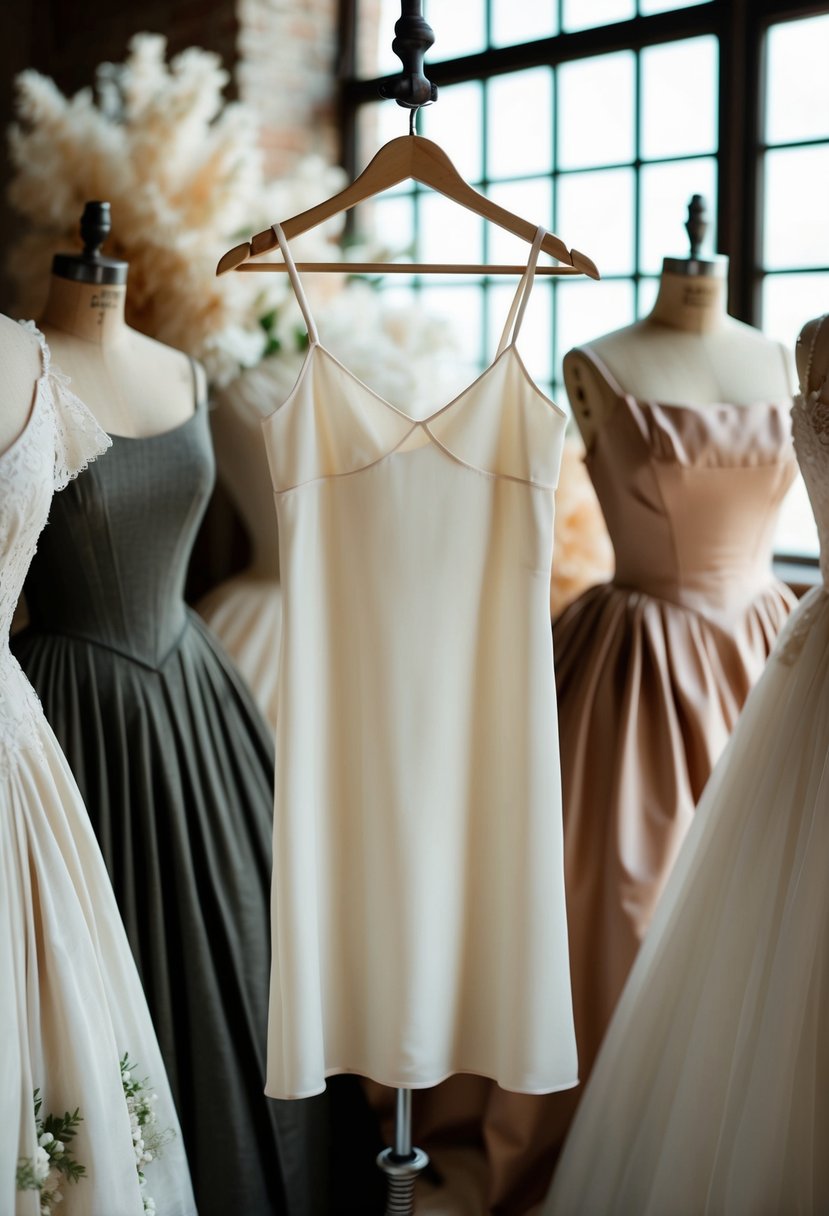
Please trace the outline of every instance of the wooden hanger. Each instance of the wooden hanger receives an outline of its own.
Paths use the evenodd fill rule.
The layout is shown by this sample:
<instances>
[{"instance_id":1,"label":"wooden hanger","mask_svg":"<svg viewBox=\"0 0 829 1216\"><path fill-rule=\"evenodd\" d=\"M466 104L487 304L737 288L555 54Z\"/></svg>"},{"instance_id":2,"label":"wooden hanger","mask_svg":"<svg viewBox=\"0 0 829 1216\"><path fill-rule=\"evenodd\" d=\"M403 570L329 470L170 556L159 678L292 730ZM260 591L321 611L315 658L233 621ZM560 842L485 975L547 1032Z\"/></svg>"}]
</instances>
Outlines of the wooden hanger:
<instances>
[{"instance_id":1,"label":"wooden hanger","mask_svg":"<svg viewBox=\"0 0 829 1216\"><path fill-rule=\"evenodd\" d=\"M284 221L281 226L288 240L300 234L407 179L429 186L477 214L531 243L535 238L537 226L500 206L472 188L461 176L443 149L433 141L414 133L391 140L381 147L364 171L344 190L315 206ZM298 270L346 273L387 272L513 274L525 272L526 266L340 262L297 263ZM278 243L272 229L268 228L224 254L217 265L217 276L232 271L285 271L285 262L253 262L249 260L275 248ZM576 250L570 250L555 234L547 233L540 248L565 265L537 267L537 274L585 274L594 279L600 279L599 272L590 258Z\"/></svg>"}]
</instances>

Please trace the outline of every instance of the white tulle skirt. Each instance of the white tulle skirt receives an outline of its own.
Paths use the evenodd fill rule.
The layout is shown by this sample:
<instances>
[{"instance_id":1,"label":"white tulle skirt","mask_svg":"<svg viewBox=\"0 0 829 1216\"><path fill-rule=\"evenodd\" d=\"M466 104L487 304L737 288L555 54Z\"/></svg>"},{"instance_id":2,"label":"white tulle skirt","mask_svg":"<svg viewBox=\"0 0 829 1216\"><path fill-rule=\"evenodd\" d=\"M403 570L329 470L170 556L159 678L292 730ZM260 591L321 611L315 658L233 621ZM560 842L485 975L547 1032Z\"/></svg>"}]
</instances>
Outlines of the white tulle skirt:
<instances>
[{"instance_id":1,"label":"white tulle skirt","mask_svg":"<svg viewBox=\"0 0 829 1216\"><path fill-rule=\"evenodd\" d=\"M829 1212L829 701L829 594L822 588L811 591L789 621L700 802L694 822L609 1029L543 1210L544 1216L801 1216Z\"/></svg>"},{"instance_id":2,"label":"white tulle skirt","mask_svg":"<svg viewBox=\"0 0 829 1216\"><path fill-rule=\"evenodd\" d=\"M235 663L252 693L257 704L272 727L276 727L278 689L279 656L282 622L282 596L279 581L271 578L258 578L242 574L220 584L197 605L198 611Z\"/></svg>"}]
</instances>

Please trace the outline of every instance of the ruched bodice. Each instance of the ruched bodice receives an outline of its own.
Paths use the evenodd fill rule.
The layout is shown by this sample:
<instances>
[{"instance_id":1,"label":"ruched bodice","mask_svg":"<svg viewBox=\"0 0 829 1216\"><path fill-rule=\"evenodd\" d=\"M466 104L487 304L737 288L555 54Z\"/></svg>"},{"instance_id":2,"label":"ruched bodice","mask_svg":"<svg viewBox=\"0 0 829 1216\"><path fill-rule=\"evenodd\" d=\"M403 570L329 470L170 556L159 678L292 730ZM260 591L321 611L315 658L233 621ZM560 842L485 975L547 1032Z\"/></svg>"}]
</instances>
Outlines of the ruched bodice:
<instances>
[{"instance_id":1,"label":"ruched bodice","mask_svg":"<svg viewBox=\"0 0 829 1216\"><path fill-rule=\"evenodd\" d=\"M769 582L773 536L778 510L796 474L787 403L751 406L726 404L695 407L642 401L623 393L586 459L616 553L616 584L708 614L739 612Z\"/></svg>"},{"instance_id":2,"label":"ruched bodice","mask_svg":"<svg viewBox=\"0 0 829 1216\"><path fill-rule=\"evenodd\" d=\"M213 483L214 465L205 406L199 406L193 416L172 431L140 440L114 436L109 460L95 464L54 502L49 523L26 581L27 603L35 630L59 633L101 644L153 668L162 664L181 636L188 618L182 593L191 549Z\"/></svg>"}]
</instances>

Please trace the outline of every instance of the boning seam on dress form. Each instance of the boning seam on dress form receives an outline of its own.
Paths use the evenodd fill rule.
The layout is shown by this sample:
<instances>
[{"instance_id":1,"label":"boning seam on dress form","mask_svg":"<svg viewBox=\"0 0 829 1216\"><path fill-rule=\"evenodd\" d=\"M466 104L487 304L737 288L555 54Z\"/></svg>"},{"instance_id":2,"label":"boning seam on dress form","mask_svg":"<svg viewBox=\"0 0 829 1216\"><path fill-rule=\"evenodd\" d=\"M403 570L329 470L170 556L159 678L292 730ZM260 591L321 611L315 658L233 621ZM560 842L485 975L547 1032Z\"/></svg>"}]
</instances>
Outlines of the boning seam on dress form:
<instances>
[{"instance_id":1,"label":"boning seam on dress form","mask_svg":"<svg viewBox=\"0 0 829 1216\"><path fill-rule=\"evenodd\" d=\"M461 467L484 478L512 482L533 489L555 493L556 484L546 484L508 474L481 469L463 460L436 438L426 422L415 421L407 432L390 451L363 466L353 470L323 475L280 489L274 488L274 497L280 497L300 489L353 477L377 467L395 454L417 428L422 428L427 434L432 445Z\"/></svg>"}]
</instances>

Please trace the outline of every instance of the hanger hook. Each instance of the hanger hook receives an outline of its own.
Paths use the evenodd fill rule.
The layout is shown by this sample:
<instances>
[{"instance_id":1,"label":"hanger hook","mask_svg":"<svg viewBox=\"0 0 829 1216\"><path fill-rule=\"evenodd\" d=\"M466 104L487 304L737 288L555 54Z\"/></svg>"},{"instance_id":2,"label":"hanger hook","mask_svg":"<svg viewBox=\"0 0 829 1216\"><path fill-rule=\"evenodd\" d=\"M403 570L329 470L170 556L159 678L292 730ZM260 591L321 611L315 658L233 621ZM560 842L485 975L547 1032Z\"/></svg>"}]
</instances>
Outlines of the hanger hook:
<instances>
[{"instance_id":1,"label":"hanger hook","mask_svg":"<svg viewBox=\"0 0 829 1216\"><path fill-rule=\"evenodd\" d=\"M417 114L422 107L418 105L410 108L409 113L409 135L416 135L417 133L416 122Z\"/></svg>"}]
</instances>

